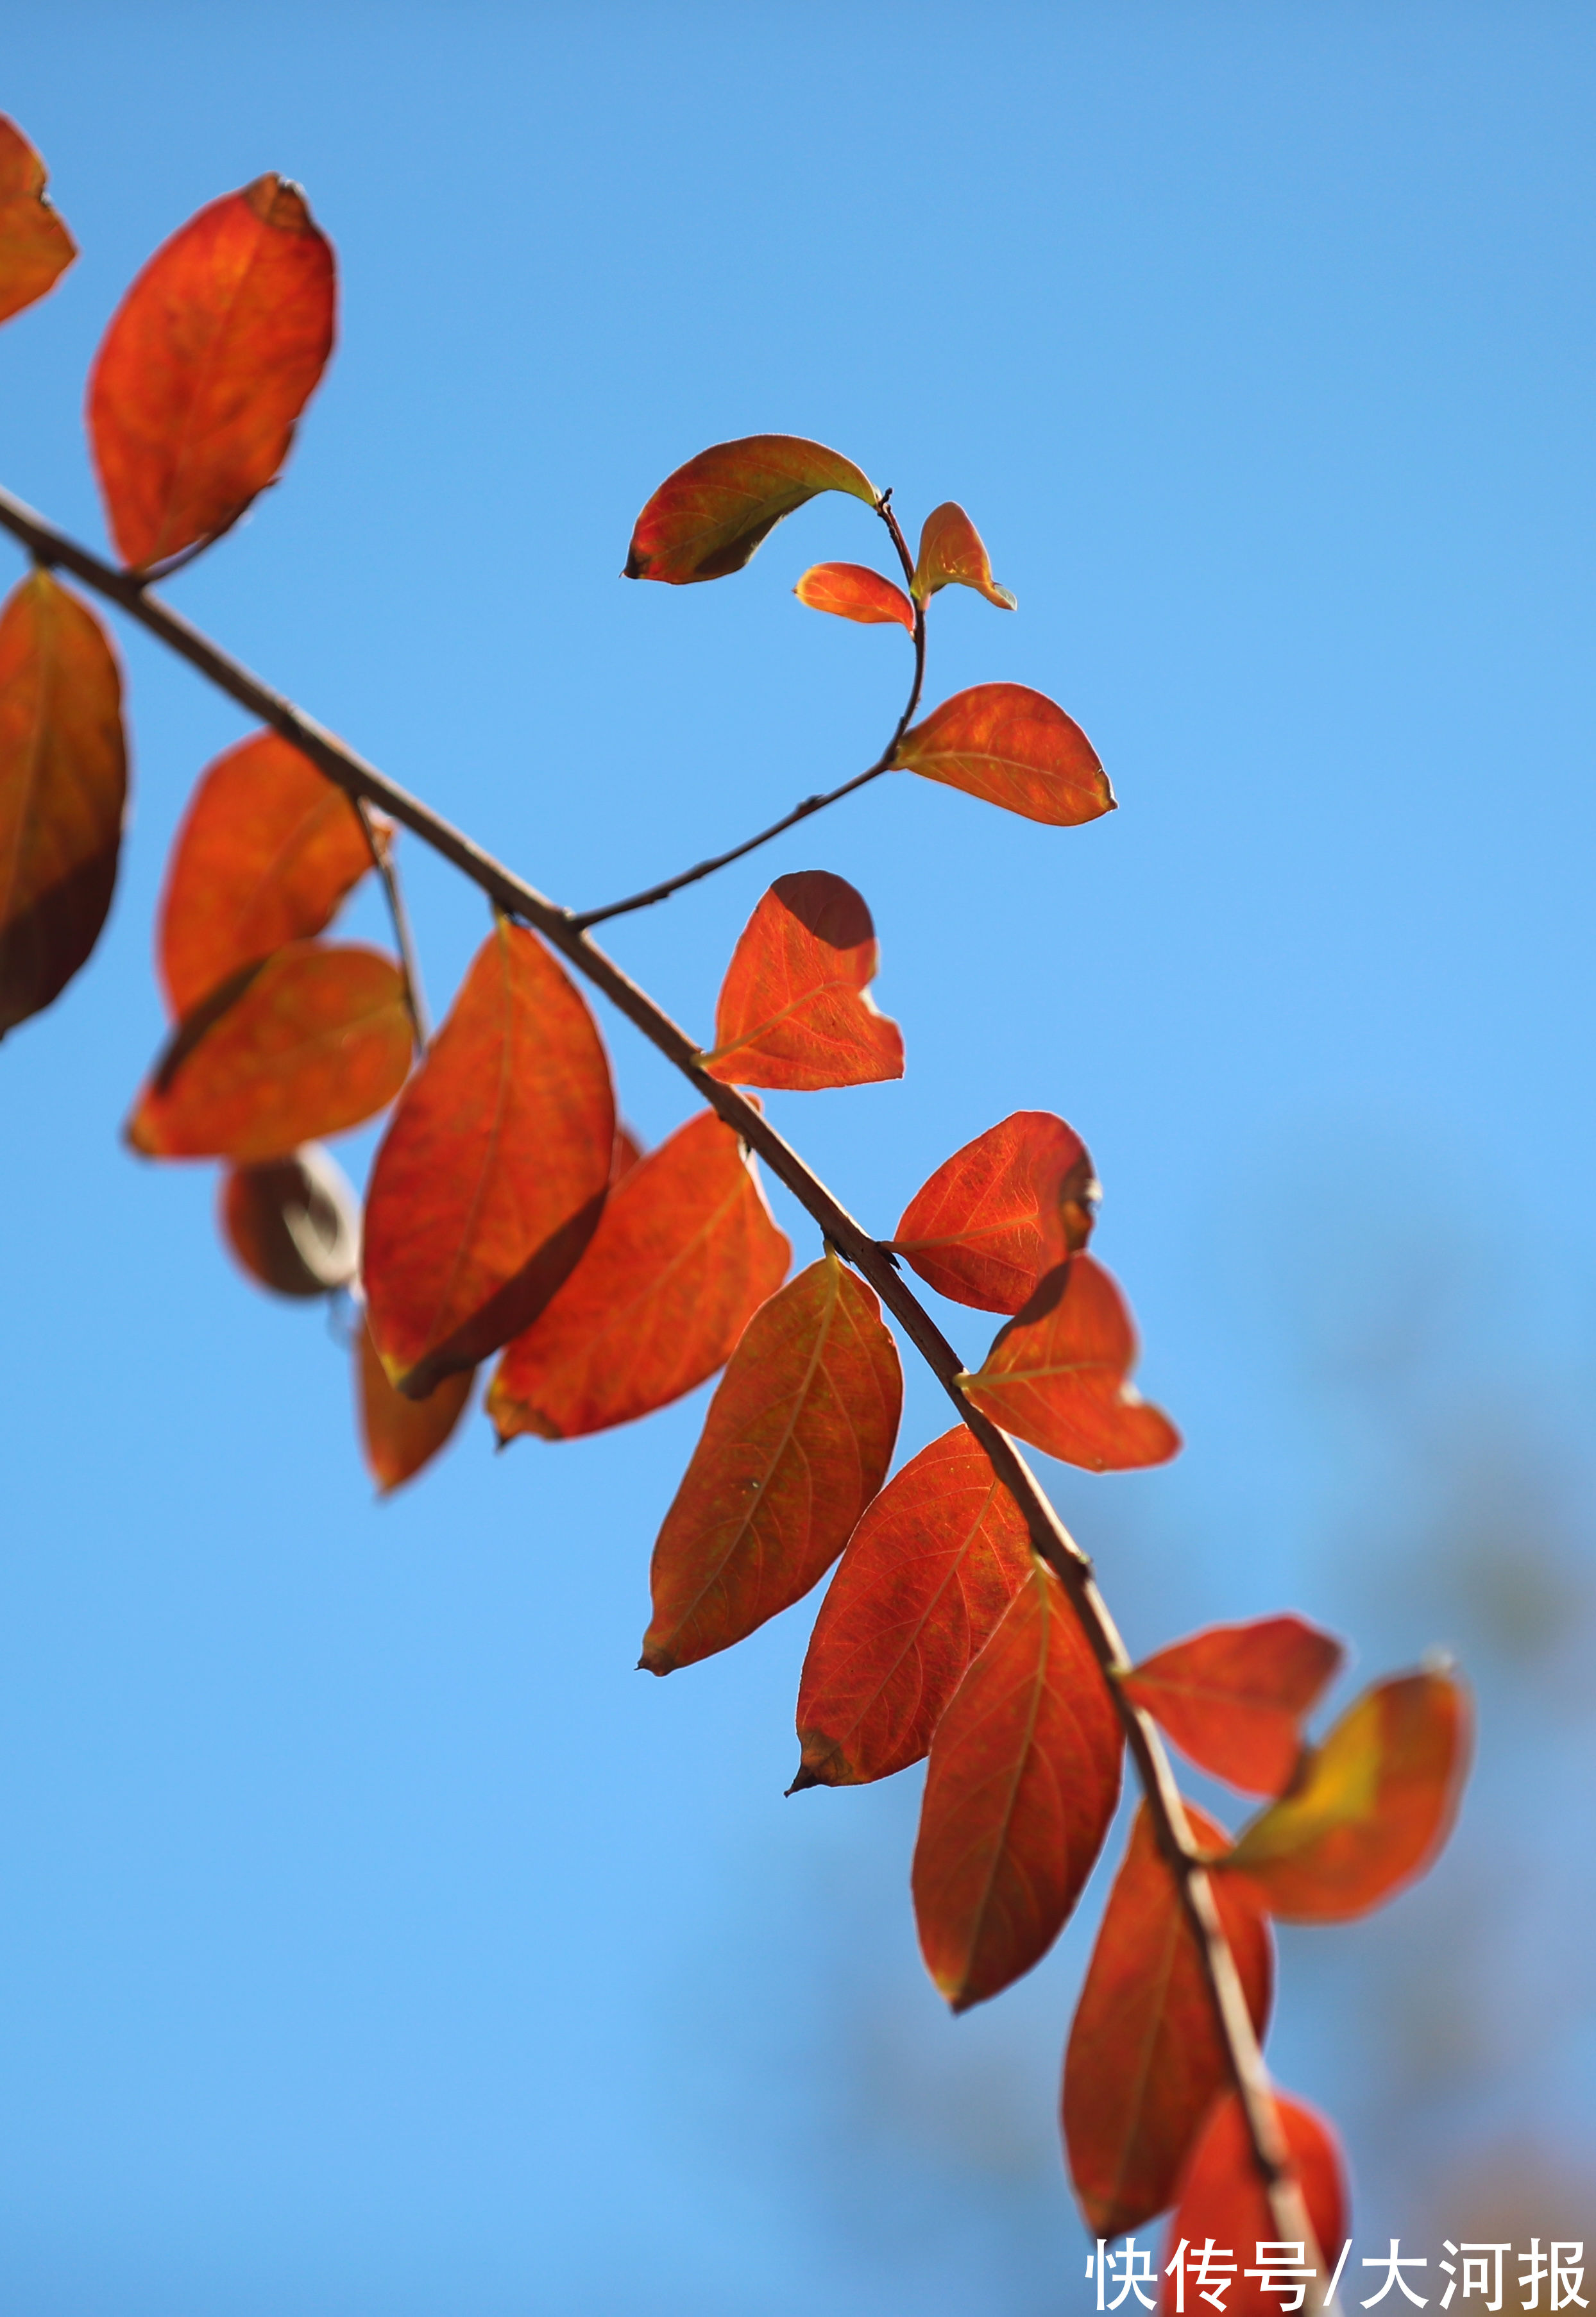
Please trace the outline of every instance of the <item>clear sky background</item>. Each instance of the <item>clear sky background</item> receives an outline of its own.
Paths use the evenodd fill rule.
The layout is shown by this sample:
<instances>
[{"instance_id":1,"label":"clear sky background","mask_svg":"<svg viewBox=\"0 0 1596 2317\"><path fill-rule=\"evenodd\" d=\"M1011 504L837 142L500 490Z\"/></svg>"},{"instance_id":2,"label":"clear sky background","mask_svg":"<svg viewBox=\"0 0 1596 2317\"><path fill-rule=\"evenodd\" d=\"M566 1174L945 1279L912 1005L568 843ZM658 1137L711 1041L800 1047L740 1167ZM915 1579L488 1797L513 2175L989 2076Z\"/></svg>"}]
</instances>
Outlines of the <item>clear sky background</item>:
<instances>
[{"instance_id":1,"label":"clear sky background","mask_svg":"<svg viewBox=\"0 0 1596 2317\"><path fill-rule=\"evenodd\" d=\"M1098 1239L1142 1322L1144 1381L1189 1442L1168 1472L1101 1480L1049 1468L1134 1645L1292 1605L1349 1634L1363 1678L1450 1643L1479 1691L1482 1758L1459 1835L1430 1882L1366 1925L1285 1941L1274 2062L1347 2135L1361 2235L1596 2234L1596 1981L1590 1960L1596 1253L1592 1173L1593 16L1583 6L1439 4L92 8L62 1L4 23L0 102L39 143L83 259L0 343L0 478L58 521L102 537L78 419L87 361L136 265L201 203L271 167L300 178L341 255L343 341L281 488L170 594L241 656L560 899L594 905L727 844L877 753L906 679L901 639L808 614L788 591L811 560L880 556L868 513L836 497L803 510L731 582L679 592L617 581L632 516L662 475L707 443L757 430L816 434L895 488L906 519L952 496L971 509L1021 611L939 598L928 695L1009 677L1060 698L1108 763L1122 810L1086 830L1049 832L909 777L885 780L752 862L612 935L622 961L704 1032L734 935L773 874L824 865L868 896L910 1063L902 1085L771 1101L777 1121L883 1235L933 1165L1016 1106L1056 1107L1087 1136L1108 1193ZM1049 2317L1086 2306L1054 2118L1058 2062L1099 1895L1032 1980L973 2017L948 2021L918 1964L905 1885L918 1782L784 1802L807 1604L728 1657L658 1683L634 1673L651 1539L700 1424L704 1394L623 1435L492 1457L483 1419L404 1497L375 1507L353 1444L346 1357L319 1312L271 1304L216 1243L213 1170L136 1162L118 1128L162 1028L149 935L166 846L196 774L246 728L227 703L123 630L137 748L134 827L107 936L66 998L1 1050L0 2311L32 2317ZM482 903L402 845L435 1007L484 932ZM626 1113L654 1139L692 1105L625 1026L606 1020ZM946 1421L912 1382L901 1454Z\"/></svg>"}]
</instances>

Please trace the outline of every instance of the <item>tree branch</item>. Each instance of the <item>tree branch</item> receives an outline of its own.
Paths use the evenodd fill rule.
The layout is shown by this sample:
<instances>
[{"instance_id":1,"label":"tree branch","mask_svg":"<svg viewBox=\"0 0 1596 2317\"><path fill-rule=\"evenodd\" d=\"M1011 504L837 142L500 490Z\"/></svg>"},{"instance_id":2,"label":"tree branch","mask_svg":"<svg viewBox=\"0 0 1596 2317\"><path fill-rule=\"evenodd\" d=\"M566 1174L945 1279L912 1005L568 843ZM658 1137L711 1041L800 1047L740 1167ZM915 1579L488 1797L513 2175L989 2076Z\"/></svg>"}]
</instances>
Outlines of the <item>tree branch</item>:
<instances>
[{"instance_id":1,"label":"tree branch","mask_svg":"<svg viewBox=\"0 0 1596 2317\"><path fill-rule=\"evenodd\" d=\"M1174 1873L1198 1949L1232 2080L1242 2099L1254 2162L1264 2183L1278 2238L1314 2247L1315 2236L1292 2167L1268 2073L1206 1872L1157 1727L1123 1692L1130 1660L1095 1579L1091 1562L1064 1526L1014 1441L965 1398L963 1362L904 1280L886 1247L872 1239L757 1108L735 1089L706 1075L696 1043L587 935L585 920L550 900L232 658L139 582L103 562L2 489L0 521L43 564L64 568L121 609L302 752L354 800L378 805L471 879L498 907L535 928L670 1061L794 1194L837 1250L866 1279L928 1365L1022 1513L1034 1548L1062 1580L1109 1687L1163 1855ZM885 498L878 507L910 573L903 539Z\"/></svg>"}]
</instances>

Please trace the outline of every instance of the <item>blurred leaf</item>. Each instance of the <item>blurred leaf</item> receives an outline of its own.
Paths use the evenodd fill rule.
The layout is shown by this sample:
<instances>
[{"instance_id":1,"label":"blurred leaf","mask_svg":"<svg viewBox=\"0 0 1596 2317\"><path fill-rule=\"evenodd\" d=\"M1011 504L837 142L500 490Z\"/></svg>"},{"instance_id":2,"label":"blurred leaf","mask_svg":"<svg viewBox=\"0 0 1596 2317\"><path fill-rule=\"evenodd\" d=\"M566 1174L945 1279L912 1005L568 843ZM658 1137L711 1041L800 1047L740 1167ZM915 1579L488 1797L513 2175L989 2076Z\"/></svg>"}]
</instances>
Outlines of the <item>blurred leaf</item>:
<instances>
[{"instance_id":1,"label":"blurred leaf","mask_svg":"<svg viewBox=\"0 0 1596 2317\"><path fill-rule=\"evenodd\" d=\"M775 1222L735 1132L707 1110L691 1120L613 1185L595 1235L575 1269L539 1317L506 1351L489 1391L487 1407L502 1442L525 1432L549 1439L569 1438L633 1420L682 1396L725 1364L752 1314L785 1279L792 1248Z\"/></svg>"},{"instance_id":2,"label":"blurred leaf","mask_svg":"<svg viewBox=\"0 0 1596 2317\"><path fill-rule=\"evenodd\" d=\"M893 764L1042 823L1068 826L1088 822L1115 809L1116 799L1089 741L1070 717L1047 697L1024 685L1002 683L976 686L954 695L901 738Z\"/></svg>"},{"instance_id":3,"label":"blurred leaf","mask_svg":"<svg viewBox=\"0 0 1596 2317\"><path fill-rule=\"evenodd\" d=\"M794 591L804 605L861 623L873 624L899 623L912 634L916 622L913 604L897 586L870 568L850 563L827 563L814 566L803 574Z\"/></svg>"},{"instance_id":4,"label":"blurred leaf","mask_svg":"<svg viewBox=\"0 0 1596 2317\"><path fill-rule=\"evenodd\" d=\"M1262 2278L1246 2276L1248 2267L1261 2268L1260 2247L1280 2247L1262 2178L1254 2160L1238 2094L1227 2089L1211 2111L1185 2170L1165 2249L1165 2264L1184 2239L1190 2260L1207 2241L1228 2250L1235 2274L1210 2281L1207 2290L1220 2294L1226 2317L1280 2317L1291 2293L1267 2292ZM1290 2156L1323 2258L1333 2266L1345 2240L1347 2205L1343 2168L1333 2132L1326 2121L1304 2105L1277 2093L1276 2102ZM1161 2317L1175 2317L1178 2280L1165 2275ZM1186 2295L1187 2317L1207 2306L1199 2295L1194 2295L1188 2270ZM1309 2286L1311 2309L1323 2299L1330 2280L1324 2275Z\"/></svg>"},{"instance_id":5,"label":"blurred leaf","mask_svg":"<svg viewBox=\"0 0 1596 2317\"><path fill-rule=\"evenodd\" d=\"M106 917L115 883L126 799L127 771L118 666L104 630L87 608L40 568L22 580L0 613L0 1035L49 1005L89 957Z\"/></svg>"},{"instance_id":6,"label":"blurred leaf","mask_svg":"<svg viewBox=\"0 0 1596 2317\"><path fill-rule=\"evenodd\" d=\"M959 505L949 501L934 509L922 528L912 591L922 603L947 584L958 584L973 588L999 609L1016 610L1017 597L993 581L987 551L968 515Z\"/></svg>"},{"instance_id":7,"label":"blurred leaf","mask_svg":"<svg viewBox=\"0 0 1596 2317\"><path fill-rule=\"evenodd\" d=\"M331 1153L313 1142L283 1158L229 1170L223 1181L220 1210L224 1234L239 1264L259 1284L282 1296L310 1299L351 1284L359 1273L362 1222L358 1197Z\"/></svg>"},{"instance_id":8,"label":"blurred leaf","mask_svg":"<svg viewBox=\"0 0 1596 2317\"><path fill-rule=\"evenodd\" d=\"M929 1445L899 1472L865 1512L823 1599L804 1663L796 1711L802 1762L794 1788L865 1782L889 1776L924 1757L942 1713L1033 1565L1025 1518L965 1427L960 1424Z\"/></svg>"},{"instance_id":9,"label":"blurred leaf","mask_svg":"<svg viewBox=\"0 0 1596 2317\"><path fill-rule=\"evenodd\" d=\"M1301 1721L1340 1667L1346 1654L1339 1642L1292 1615L1242 1624L1215 1626L1160 1651L1136 1668L1123 1686L1127 1695L1154 1715L1175 1743L1199 1767L1248 1792L1279 1794L1291 1781L1302 1746Z\"/></svg>"},{"instance_id":10,"label":"blurred leaf","mask_svg":"<svg viewBox=\"0 0 1596 2317\"><path fill-rule=\"evenodd\" d=\"M1093 1227L1098 1189L1089 1154L1074 1131L1053 1113L1019 1111L962 1148L939 1167L909 1203L892 1245L928 1284L949 1299L985 1311L1019 1312L1046 1275L1087 1243Z\"/></svg>"},{"instance_id":11,"label":"blurred leaf","mask_svg":"<svg viewBox=\"0 0 1596 2317\"><path fill-rule=\"evenodd\" d=\"M103 338L91 374L88 411L91 442L112 538L126 566L146 570L227 531L277 476L288 454L296 422L321 375L333 344L336 290L334 255L296 184L270 173L202 209L158 249L133 282Z\"/></svg>"},{"instance_id":12,"label":"blurred leaf","mask_svg":"<svg viewBox=\"0 0 1596 2317\"><path fill-rule=\"evenodd\" d=\"M1108 2239L1137 2226L1170 2204L1181 2166L1215 2098L1230 2085L1229 2070L1197 1946L1175 1879L1143 1802L1104 1913L1072 2026L1065 2062L1063 2116L1071 2176L1090 2232ZM1254 2028L1261 2038L1269 2012L1273 1970L1272 1939L1261 1904L1242 1883L1215 1883L1216 1901ZM1186 1812L1199 1842L1218 1852L1228 1844L1225 1830L1188 1803Z\"/></svg>"},{"instance_id":13,"label":"blurred leaf","mask_svg":"<svg viewBox=\"0 0 1596 2317\"><path fill-rule=\"evenodd\" d=\"M681 584L714 579L742 568L776 523L820 492L838 489L874 505L877 495L863 473L850 461L817 443L789 435L766 434L713 446L675 470L650 497L636 522L623 577Z\"/></svg>"},{"instance_id":14,"label":"blurred leaf","mask_svg":"<svg viewBox=\"0 0 1596 2317\"><path fill-rule=\"evenodd\" d=\"M1133 1469L1168 1461L1181 1446L1179 1435L1161 1411L1143 1400L1126 1380L1138 1353L1134 1328L1116 1282L1089 1255L1080 1252L1049 1272L1018 1317L998 1334L981 1372L964 1380L970 1400L1005 1428L1060 1460L1094 1471Z\"/></svg>"},{"instance_id":15,"label":"blurred leaf","mask_svg":"<svg viewBox=\"0 0 1596 2317\"><path fill-rule=\"evenodd\" d=\"M597 1227L615 1148L614 1103L607 1058L587 1004L536 935L501 919L476 955L446 1020L408 1088L376 1157L366 1207L364 1275L370 1328L391 1382L408 1396L425 1399L444 1374L474 1365L530 1326L575 1266Z\"/></svg>"},{"instance_id":16,"label":"blurred leaf","mask_svg":"<svg viewBox=\"0 0 1596 2317\"><path fill-rule=\"evenodd\" d=\"M1092 1869L1117 1803L1121 1773L1122 1731L1107 1682L1057 1577L1035 1558L1027 1578L944 1713L933 1739L911 1878L921 1949L933 1981L956 2012L995 1995L1038 1962L1057 1937Z\"/></svg>"},{"instance_id":17,"label":"blurred leaf","mask_svg":"<svg viewBox=\"0 0 1596 2317\"><path fill-rule=\"evenodd\" d=\"M127 1140L142 1155L165 1158L223 1157L248 1164L267 1160L358 1124L383 1108L402 1087L410 1063L410 1023L397 963L372 949L308 943L291 944L226 983L180 1024L128 1122Z\"/></svg>"},{"instance_id":18,"label":"blurred leaf","mask_svg":"<svg viewBox=\"0 0 1596 2317\"><path fill-rule=\"evenodd\" d=\"M39 154L9 118L0 113L0 323L43 297L78 254L71 234L45 195L47 174Z\"/></svg>"},{"instance_id":19,"label":"blurred leaf","mask_svg":"<svg viewBox=\"0 0 1596 2317\"><path fill-rule=\"evenodd\" d=\"M387 1495L413 1477L439 1453L453 1434L469 1402L476 1370L459 1370L442 1378L425 1400L410 1399L393 1389L363 1320L355 1346L357 1404L363 1454L381 1494Z\"/></svg>"},{"instance_id":20,"label":"blurred leaf","mask_svg":"<svg viewBox=\"0 0 1596 2317\"><path fill-rule=\"evenodd\" d=\"M1287 1921L1343 1920L1368 1910L1420 1873L1441 1847L1455 1814L1470 1749L1470 1718L1466 1694L1448 1674L1423 1670L1381 1683L1360 1696L1304 1763L1293 1791L1252 1820L1216 1872L1242 1872L1262 1892L1272 1914Z\"/></svg>"},{"instance_id":21,"label":"blurred leaf","mask_svg":"<svg viewBox=\"0 0 1596 2317\"><path fill-rule=\"evenodd\" d=\"M886 1474L901 1415L902 1380L897 1352L873 1292L828 1252L753 1314L712 1400L702 1436L659 1536L651 1570L653 1618L644 1640L641 1665L660 1675L729 1647L808 1592L837 1557Z\"/></svg>"},{"instance_id":22,"label":"blurred leaf","mask_svg":"<svg viewBox=\"0 0 1596 2317\"><path fill-rule=\"evenodd\" d=\"M201 776L172 853L161 911L158 958L170 1005L179 1017L193 1010L220 982L286 943L317 935L328 924L347 891L374 865L354 802L288 742L268 729L252 736L219 756Z\"/></svg>"},{"instance_id":23,"label":"blurred leaf","mask_svg":"<svg viewBox=\"0 0 1596 2317\"><path fill-rule=\"evenodd\" d=\"M881 1015L865 991L877 971L878 952L868 907L854 888L830 872L813 871L783 876L766 892L739 939L716 1005L716 1050L704 1060L706 1071L721 1082L804 1091L894 1078L903 1076L903 1042L897 1024Z\"/></svg>"}]
</instances>

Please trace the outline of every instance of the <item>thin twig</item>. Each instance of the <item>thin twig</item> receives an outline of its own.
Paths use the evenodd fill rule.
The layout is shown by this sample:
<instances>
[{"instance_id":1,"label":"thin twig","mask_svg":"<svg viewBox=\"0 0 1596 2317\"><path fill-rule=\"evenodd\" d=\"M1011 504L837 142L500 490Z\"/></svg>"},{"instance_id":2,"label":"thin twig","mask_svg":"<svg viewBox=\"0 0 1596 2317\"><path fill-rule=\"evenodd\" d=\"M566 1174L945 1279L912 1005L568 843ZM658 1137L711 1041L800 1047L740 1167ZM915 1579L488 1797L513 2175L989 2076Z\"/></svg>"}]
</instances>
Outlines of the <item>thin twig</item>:
<instances>
[{"instance_id":1,"label":"thin twig","mask_svg":"<svg viewBox=\"0 0 1596 2317\"><path fill-rule=\"evenodd\" d=\"M47 523L11 495L0 489L0 522L42 563L62 567L120 606L247 710L280 732L352 797L379 805L477 884L498 907L533 926L672 1063L795 1196L829 1242L868 1281L928 1365L1022 1513L1034 1548L1063 1581L1114 1700L1163 1856L1175 1876L1195 1936L1229 2071L1242 2101L1253 2160L1264 2184L1278 2239L1305 2243L1318 2265L1314 2234L1291 2163L1266 2067L1206 1868L1156 1725L1125 1694L1122 1678L1131 1664L1086 1556L1064 1526L1014 1441L965 1398L962 1361L902 1277L885 1246L874 1240L750 1101L703 1070L701 1048L590 939L580 919L540 893L221 650L181 615ZM881 509L906 560L901 532L883 500Z\"/></svg>"},{"instance_id":2,"label":"thin twig","mask_svg":"<svg viewBox=\"0 0 1596 2317\"><path fill-rule=\"evenodd\" d=\"M391 851L389 832L379 828L364 798L353 799L383 890L401 965L407 1006L418 1054L426 1049L429 1034L418 958L407 908Z\"/></svg>"}]
</instances>

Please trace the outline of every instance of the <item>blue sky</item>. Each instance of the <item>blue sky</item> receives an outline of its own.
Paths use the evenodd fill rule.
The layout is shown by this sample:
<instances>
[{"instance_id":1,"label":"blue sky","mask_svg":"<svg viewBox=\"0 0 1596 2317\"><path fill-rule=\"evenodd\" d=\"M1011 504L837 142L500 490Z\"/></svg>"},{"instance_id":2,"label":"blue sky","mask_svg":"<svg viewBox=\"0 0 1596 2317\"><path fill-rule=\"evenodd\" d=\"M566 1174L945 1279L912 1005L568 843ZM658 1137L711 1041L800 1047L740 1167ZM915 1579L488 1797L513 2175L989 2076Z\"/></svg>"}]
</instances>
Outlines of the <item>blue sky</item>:
<instances>
[{"instance_id":1,"label":"blue sky","mask_svg":"<svg viewBox=\"0 0 1596 2317\"><path fill-rule=\"evenodd\" d=\"M92 349L135 266L200 203L272 166L301 179L341 255L343 340L281 489L170 593L242 657L560 899L596 904L730 842L876 755L904 682L900 639L809 615L788 591L810 561L878 556L867 511L829 498L794 517L734 581L677 592L617 582L634 513L665 472L710 441L773 428L820 436L893 486L906 520L952 496L973 512L1020 613L939 597L928 696L994 677L1047 690L1091 733L1122 808L1087 830L1048 832L910 778L889 779L691 896L612 931L616 955L704 1032L731 943L771 875L826 866L868 896L910 1066L903 1084L771 1104L848 1204L884 1232L933 1165L1014 1107L1058 1108L1088 1139L1108 1191L1098 1242L1142 1323L1144 1381L1188 1439L1167 1472L1050 1478L1137 1648L1213 1619L1295 1606L1349 1633L1366 1674L1453 1644L1481 1695L1481 1767L1455 1847L1427 1885L1367 1926L1287 1941L1273 2056L1347 2133L1363 2231L1437 2235L1523 2179L1522 2236L1592 2207L1589 1675L1596 1285L1591 1158L1593 23L1578 7L1435 5L97 9L64 4L7 27L0 101L42 148L83 260L0 344L0 479L63 523L102 536L78 418ZM0 1053L0 1398L9 1514L0 1580L0 2310L83 2315L784 2317L802 2308L1037 2317L1085 2304L1052 2106L1092 1910L1022 1989L953 2024L919 1973L905 1891L916 1784L784 1803L804 1608L726 1658L659 1683L634 1675L650 1543L701 1420L703 1397L612 1438L491 1457L483 1421L410 1493L375 1507L352 1444L345 1359L318 1313L270 1305L217 1246L211 1169L141 1166L117 1131L162 1025L148 940L166 845L198 770L245 728L229 706L124 631L136 746L134 822L112 922L89 970ZM403 848L435 1007L482 935L480 899ZM657 1138L691 1105L624 1025L605 1021L628 1115ZM943 1427L930 1391L910 1382L901 1454Z\"/></svg>"}]
</instances>

